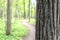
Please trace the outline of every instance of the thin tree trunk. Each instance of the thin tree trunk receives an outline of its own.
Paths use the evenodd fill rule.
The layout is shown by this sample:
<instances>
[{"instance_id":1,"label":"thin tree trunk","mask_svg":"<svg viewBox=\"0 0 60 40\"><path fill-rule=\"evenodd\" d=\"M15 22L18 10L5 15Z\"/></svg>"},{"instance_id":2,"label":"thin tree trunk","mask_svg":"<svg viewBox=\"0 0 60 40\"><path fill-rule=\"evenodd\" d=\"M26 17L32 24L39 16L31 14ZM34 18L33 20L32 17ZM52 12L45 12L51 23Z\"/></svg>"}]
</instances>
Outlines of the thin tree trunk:
<instances>
[{"instance_id":1,"label":"thin tree trunk","mask_svg":"<svg viewBox=\"0 0 60 40\"><path fill-rule=\"evenodd\" d=\"M3 9L1 7L0 12L0 18L3 18Z\"/></svg>"},{"instance_id":2,"label":"thin tree trunk","mask_svg":"<svg viewBox=\"0 0 60 40\"><path fill-rule=\"evenodd\" d=\"M11 31L11 26L12 14L12 3L11 5L12 1L13 0L7 0L7 24L6 35L10 35Z\"/></svg>"},{"instance_id":3,"label":"thin tree trunk","mask_svg":"<svg viewBox=\"0 0 60 40\"><path fill-rule=\"evenodd\" d=\"M31 7L31 19L32 17L32 5Z\"/></svg>"},{"instance_id":4,"label":"thin tree trunk","mask_svg":"<svg viewBox=\"0 0 60 40\"><path fill-rule=\"evenodd\" d=\"M26 19L26 15L25 8L25 0L24 1L24 19Z\"/></svg>"},{"instance_id":5,"label":"thin tree trunk","mask_svg":"<svg viewBox=\"0 0 60 40\"><path fill-rule=\"evenodd\" d=\"M30 23L30 0L29 1L28 8L29 12L28 10L28 17Z\"/></svg>"}]
</instances>

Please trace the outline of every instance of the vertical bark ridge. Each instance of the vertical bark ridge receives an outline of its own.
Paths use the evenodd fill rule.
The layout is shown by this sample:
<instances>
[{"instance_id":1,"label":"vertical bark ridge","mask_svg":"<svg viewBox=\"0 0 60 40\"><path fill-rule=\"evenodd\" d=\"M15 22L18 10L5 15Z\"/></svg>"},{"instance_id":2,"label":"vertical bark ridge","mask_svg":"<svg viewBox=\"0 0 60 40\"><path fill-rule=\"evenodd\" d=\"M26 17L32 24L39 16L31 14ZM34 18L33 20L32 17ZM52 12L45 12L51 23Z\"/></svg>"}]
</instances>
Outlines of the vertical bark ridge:
<instances>
[{"instance_id":1,"label":"vertical bark ridge","mask_svg":"<svg viewBox=\"0 0 60 40\"><path fill-rule=\"evenodd\" d=\"M58 30L57 30L58 29L58 12L55 12L55 11L58 11L58 5L57 4L59 4L57 3L56 5L55 0L37 0L37 14L36 14L36 32L38 33L36 34L37 40L55 40L55 35L58 34ZM57 8L55 6L57 6ZM56 38L58 38L57 36ZM56 0L56 1L58 1ZM55 16L57 16L55 17ZM55 31L57 31L55 32ZM55 8L55 9L54 8ZM57 10L56 10L57 9ZM57 32L57 33L56 33Z\"/></svg>"}]
</instances>

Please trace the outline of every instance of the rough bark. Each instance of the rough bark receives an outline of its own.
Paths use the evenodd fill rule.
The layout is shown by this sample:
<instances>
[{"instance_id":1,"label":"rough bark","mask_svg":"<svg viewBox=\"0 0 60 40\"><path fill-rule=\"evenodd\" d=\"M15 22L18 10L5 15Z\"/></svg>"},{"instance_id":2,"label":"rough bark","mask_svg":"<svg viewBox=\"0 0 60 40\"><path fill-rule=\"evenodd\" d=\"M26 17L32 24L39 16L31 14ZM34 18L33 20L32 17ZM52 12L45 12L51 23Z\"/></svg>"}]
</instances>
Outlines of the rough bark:
<instances>
[{"instance_id":1,"label":"rough bark","mask_svg":"<svg viewBox=\"0 0 60 40\"><path fill-rule=\"evenodd\" d=\"M7 0L7 24L6 35L10 35L11 31L11 26L12 14L12 3L11 5L12 1L13 0Z\"/></svg>"},{"instance_id":2,"label":"rough bark","mask_svg":"<svg viewBox=\"0 0 60 40\"><path fill-rule=\"evenodd\" d=\"M59 25L60 23L60 0L59 1Z\"/></svg>"},{"instance_id":3,"label":"rough bark","mask_svg":"<svg viewBox=\"0 0 60 40\"><path fill-rule=\"evenodd\" d=\"M36 40L58 40L58 0L37 0L37 7L36 20Z\"/></svg>"}]
</instances>

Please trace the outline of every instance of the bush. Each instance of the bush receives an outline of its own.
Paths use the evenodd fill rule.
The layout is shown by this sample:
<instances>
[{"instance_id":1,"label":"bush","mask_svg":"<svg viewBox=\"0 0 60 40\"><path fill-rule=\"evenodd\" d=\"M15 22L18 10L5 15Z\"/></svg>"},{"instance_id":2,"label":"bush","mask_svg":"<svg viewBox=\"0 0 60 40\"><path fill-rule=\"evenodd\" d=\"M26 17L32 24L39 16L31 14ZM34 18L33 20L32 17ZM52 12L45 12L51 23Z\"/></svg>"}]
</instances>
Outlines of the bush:
<instances>
[{"instance_id":1,"label":"bush","mask_svg":"<svg viewBox=\"0 0 60 40\"><path fill-rule=\"evenodd\" d=\"M21 24L19 20L14 20L14 22L12 22L12 26L11 29L12 27L11 31L12 29L11 35L7 36L6 36L5 32L6 34L6 30L5 21L1 19L0 20L0 40L22 40L22 37L26 35L27 35L28 31L28 27L27 29L23 24Z\"/></svg>"}]
</instances>

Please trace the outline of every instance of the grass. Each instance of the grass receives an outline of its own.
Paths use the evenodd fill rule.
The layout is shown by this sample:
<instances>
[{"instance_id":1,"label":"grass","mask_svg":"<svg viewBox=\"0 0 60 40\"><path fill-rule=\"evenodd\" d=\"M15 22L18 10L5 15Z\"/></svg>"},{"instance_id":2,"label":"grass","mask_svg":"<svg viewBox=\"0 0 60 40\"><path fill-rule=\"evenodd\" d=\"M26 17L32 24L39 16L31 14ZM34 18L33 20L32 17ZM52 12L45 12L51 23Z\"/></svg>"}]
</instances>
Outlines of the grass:
<instances>
[{"instance_id":1,"label":"grass","mask_svg":"<svg viewBox=\"0 0 60 40\"><path fill-rule=\"evenodd\" d=\"M35 25L36 21L36 20L31 18L30 21L30 23L28 18L27 21L29 23L33 25Z\"/></svg>"},{"instance_id":2,"label":"grass","mask_svg":"<svg viewBox=\"0 0 60 40\"><path fill-rule=\"evenodd\" d=\"M11 26L12 30L11 28L11 34L8 36L6 36L5 32L6 34L6 28L5 21L1 19L0 20L0 40L22 40L22 37L27 35L28 31L28 28L27 28L22 24L18 21L20 20L14 20L12 23L12 28Z\"/></svg>"}]
</instances>

